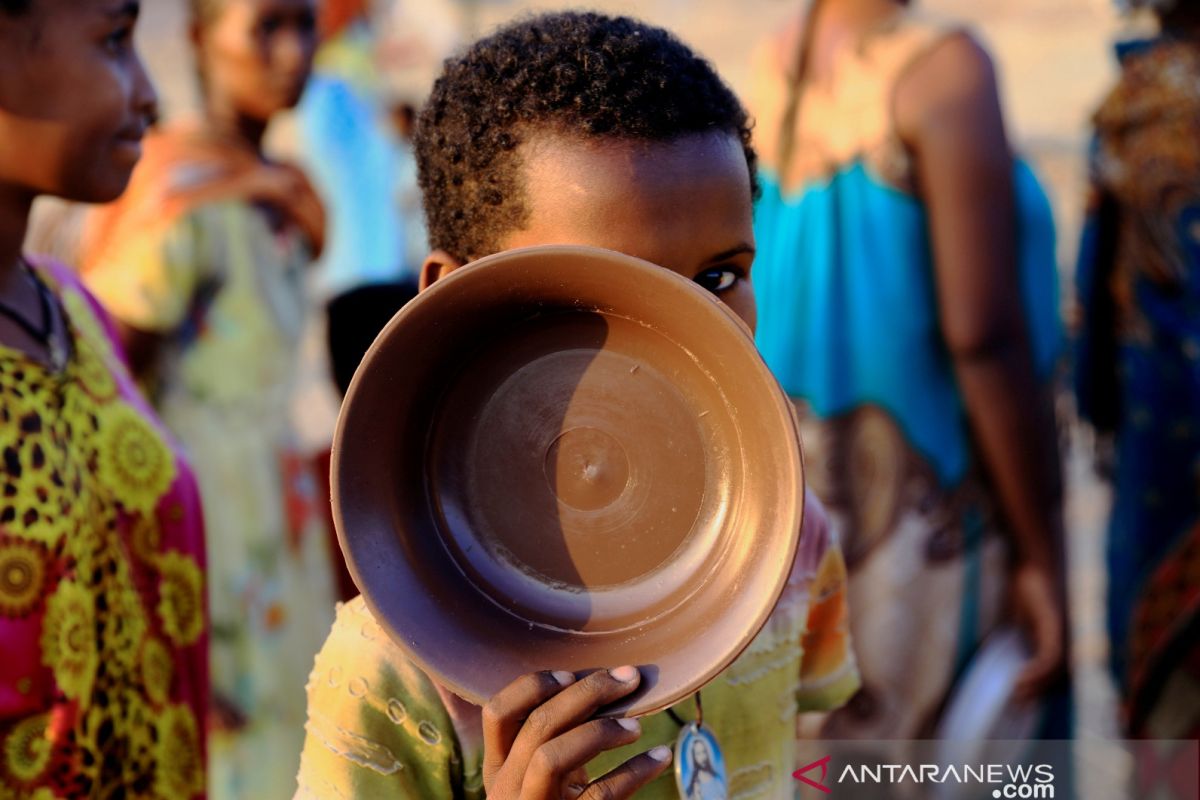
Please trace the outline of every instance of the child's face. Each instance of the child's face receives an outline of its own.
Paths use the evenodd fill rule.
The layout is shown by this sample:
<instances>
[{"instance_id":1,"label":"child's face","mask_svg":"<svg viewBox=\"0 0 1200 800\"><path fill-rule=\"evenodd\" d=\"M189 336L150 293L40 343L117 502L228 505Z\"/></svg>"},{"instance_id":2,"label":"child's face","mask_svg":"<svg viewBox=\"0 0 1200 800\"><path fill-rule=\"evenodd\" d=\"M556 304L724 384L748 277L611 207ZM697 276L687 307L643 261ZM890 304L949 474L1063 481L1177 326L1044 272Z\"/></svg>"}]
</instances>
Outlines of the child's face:
<instances>
[{"instance_id":1,"label":"child's face","mask_svg":"<svg viewBox=\"0 0 1200 800\"><path fill-rule=\"evenodd\" d=\"M752 330L756 323L756 308L749 276L755 253L750 177L742 146L731 134L716 133L692 135L668 142L586 140L548 136L535 138L522 147L529 217L526 228L509 234L502 249L548 244L590 245L618 251L658 264L702 285L726 303Z\"/></svg>"},{"instance_id":2,"label":"child's face","mask_svg":"<svg viewBox=\"0 0 1200 800\"><path fill-rule=\"evenodd\" d=\"M132 42L139 6L133 0L34 0L32 10L15 16L0 13L0 135L0 183L36 194L51 194L82 202L105 202L116 198L124 189L141 152L140 139L155 113L156 95Z\"/></svg>"},{"instance_id":3,"label":"child's face","mask_svg":"<svg viewBox=\"0 0 1200 800\"><path fill-rule=\"evenodd\" d=\"M526 187L527 225L500 241L500 250L547 244L589 245L614 250L658 264L700 284L721 299L753 330L757 319L750 275L754 254L751 187L748 168L740 142L730 134L695 134L667 142L585 140L547 135L533 138L519 149ZM427 283L457 265L438 252L427 261L423 282Z\"/></svg>"},{"instance_id":4,"label":"child's face","mask_svg":"<svg viewBox=\"0 0 1200 800\"><path fill-rule=\"evenodd\" d=\"M198 54L209 95L218 95L238 113L252 119L265 122L278 112L294 107L299 101L310 74L317 44L316 23L316 0L226 0L217 17L196 35L199 47Z\"/></svg>"}]
</instances>

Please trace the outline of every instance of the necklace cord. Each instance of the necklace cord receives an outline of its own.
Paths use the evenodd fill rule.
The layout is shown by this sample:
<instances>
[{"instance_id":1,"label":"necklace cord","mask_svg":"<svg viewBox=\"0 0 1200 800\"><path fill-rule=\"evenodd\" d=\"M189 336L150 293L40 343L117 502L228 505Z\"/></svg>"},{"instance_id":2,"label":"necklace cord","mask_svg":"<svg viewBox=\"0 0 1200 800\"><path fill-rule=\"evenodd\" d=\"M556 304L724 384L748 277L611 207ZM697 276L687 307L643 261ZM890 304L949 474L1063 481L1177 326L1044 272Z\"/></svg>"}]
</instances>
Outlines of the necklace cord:
<instances>
[{"instance_id":1,"label":"necklace cord","mask_svg":"<svg viewBox=\"0 0 1200 800\"><path fill-rule=\"evenodd\" d=\"M5 301L0 300L0 314L9 319L23 330L29 336L43 346L48 346L53 329L53 320L48 291L37 278L23 257L20 262L24 272L33 284L38 296L41 321L40 325L36 325L18 308Z\"/></svg>"},{"instance_id":2,"label":"necklace cord","mask_svg":"<svg viewBox=\"0 0 1200 800\"><path fill-rule=\"evenodd\" d=\"M55 332L56 315L54 311L56 304L52 293L25 258L21 256L19 263L28 278L33 284L38 295L41 324L37 325L20 309L0 299L0 315L10 320L48 352L51 367L56 371L61 371L69 357L70 345L56 341Z\"/></svg>"},{"instance_id":3,"label":"necklace cord","mask_svg":"<svg viewBox=\"0 0 1200 800\"><path fill-rule=\"evenodd\" d=\"M703 725L703 711L702 700L700 691L697 691L694 696L694 700L696 708L696 718L694 722L698 727ZM674 710L670 708L666 710L667 715L681 728L685 727L688 723L681 718Z\"/></svg>"}]
</instances>

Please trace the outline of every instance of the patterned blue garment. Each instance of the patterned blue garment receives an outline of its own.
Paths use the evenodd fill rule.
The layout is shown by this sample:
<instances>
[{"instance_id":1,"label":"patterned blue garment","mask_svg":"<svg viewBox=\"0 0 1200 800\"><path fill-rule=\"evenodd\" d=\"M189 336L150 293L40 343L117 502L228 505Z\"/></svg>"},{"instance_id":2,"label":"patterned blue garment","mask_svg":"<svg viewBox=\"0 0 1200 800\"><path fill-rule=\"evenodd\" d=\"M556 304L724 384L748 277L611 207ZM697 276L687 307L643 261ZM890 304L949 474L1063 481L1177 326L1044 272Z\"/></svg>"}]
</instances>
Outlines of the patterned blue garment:
<instances>
[{"instance_id":1,"label":"patterned blue garment","mask_svg":"<svg viewBox=\"0 0 1200 800\"><path fill-rule=\"evenodd\" d=\"M1095 116L1096 139L1092 169L1093 193L1077 272L1083 323L1077 349L1076 385L1081 414L1115 438L1114 504L1109 530L1109 629L1113 667L1124 696L1127 725L1131 733L1162 738L1193 738L1200 734L1200 504L1200 146L1200 50L1194 44L1167 39L1122 47L1123 75Z\"/></svg>"}]
</instances>

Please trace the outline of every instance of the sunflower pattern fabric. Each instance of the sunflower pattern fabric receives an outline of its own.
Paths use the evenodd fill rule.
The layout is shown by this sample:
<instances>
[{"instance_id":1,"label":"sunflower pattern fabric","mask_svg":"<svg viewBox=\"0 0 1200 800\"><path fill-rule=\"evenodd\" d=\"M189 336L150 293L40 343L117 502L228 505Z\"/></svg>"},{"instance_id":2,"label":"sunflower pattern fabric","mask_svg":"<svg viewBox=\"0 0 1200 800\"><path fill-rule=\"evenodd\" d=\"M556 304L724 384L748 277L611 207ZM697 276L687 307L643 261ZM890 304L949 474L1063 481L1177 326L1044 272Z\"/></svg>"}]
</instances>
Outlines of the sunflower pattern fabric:
<instances>
[{"instance_id":1,"label":"sunflower pattern fabric","mask_svg":"<svg viewBox=\"0 0 1200 800\"><path fill-rule=\"evenodd\" d=\"M136 390L105 317L64 268L43 264L37 271L61 302L73 341L70 361L60 373L0 345L0 654L0 800L90 797L203 798L205 785L203 727L207 698L207 647L200 502L192 475Z\"/></svg>"}]
</instances>

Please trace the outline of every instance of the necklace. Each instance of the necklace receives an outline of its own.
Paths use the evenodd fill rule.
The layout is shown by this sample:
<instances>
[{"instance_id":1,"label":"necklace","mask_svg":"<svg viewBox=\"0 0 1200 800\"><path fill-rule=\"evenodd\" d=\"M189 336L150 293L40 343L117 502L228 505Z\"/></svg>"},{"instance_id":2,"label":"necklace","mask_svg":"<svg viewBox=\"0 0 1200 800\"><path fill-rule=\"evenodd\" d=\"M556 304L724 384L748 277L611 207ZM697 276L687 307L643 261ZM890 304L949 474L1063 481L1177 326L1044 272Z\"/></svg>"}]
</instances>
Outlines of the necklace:
<instances>
[{"instance_id":1,"label":"necklace","mask_svg":"<svg viewBox=\"0 0 1200 800\"><path fill-rule=\"evenodd\" d=\"M54 327L55 317L53 311L54 300L49 290L25 260L21 258L19 262L24 272L33 284L38 295L41 323L36 325L19 309L0 299L0 314L10 320L32 339L45 347L49 355L50 364L54 371L59 372L65 367L67 359L66 348L60 337L54 335Z\"/></svg>"},{"instance_id":2,"label":"necklace","mask_svg":"<svg viewBox=\"0 0 1200 800\"><path fill-rule=\"evenodd\" d=\"M713 731L703 724L703 709L701 695L698 690L694 697L696 712L696 721L686 722L669 708L667 714L681 729L676 741L674 753L674 768L678 792L681 800L728 800L727 772L722 751Z\"/></svg>"}]
</instances>

